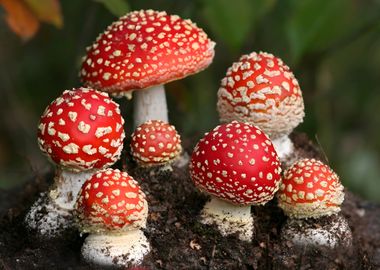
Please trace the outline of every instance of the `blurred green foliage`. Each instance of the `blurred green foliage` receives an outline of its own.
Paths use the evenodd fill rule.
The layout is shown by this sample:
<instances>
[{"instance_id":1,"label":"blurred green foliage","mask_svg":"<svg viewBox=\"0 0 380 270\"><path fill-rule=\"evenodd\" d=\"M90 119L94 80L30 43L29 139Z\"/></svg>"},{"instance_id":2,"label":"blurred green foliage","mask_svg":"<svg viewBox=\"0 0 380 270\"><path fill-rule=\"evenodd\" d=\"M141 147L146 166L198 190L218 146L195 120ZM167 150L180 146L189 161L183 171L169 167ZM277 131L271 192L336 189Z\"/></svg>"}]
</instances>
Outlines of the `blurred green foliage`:
<instances>
[{"instance_id":1,"label":"blurred green foliage","mask_svg":"<svg viewBox=\"0 0 380 270\"><path fill-rule=\"evenodd\" d=\"M61 31L45 24L34 39L27 43L21 42L7 27L4 22L0 21L0 111L0 187L12 186L32 175L41 173L47 166L46 160L39 151L36 142L36 126L40 115L48 103L64 90L80 85L77 75L81 57L85 52L85 48L117 17L129 10L148 9L164 10L191 19L204 29L217 44L214 63L206 70L196 75L168 84L167 89L171 121L185 135L193 138L217 125L216 96L220 81L227 69L240 55L260 50L270 52L280 57L291 67L299 81L304 95L306 110L305 121L297 130L305 132L323 149L331 165L350 189L372 200L380 201L380 97L379 93L380 49L380 2L376 0L302 0L269 0L265 1L253 0L179 0L175 1L163 0L110 0L61 1L62 10L65 24ZM126 115L127 133L131 133L131 103L119 100Z\"/></svg>"}]
</instances>

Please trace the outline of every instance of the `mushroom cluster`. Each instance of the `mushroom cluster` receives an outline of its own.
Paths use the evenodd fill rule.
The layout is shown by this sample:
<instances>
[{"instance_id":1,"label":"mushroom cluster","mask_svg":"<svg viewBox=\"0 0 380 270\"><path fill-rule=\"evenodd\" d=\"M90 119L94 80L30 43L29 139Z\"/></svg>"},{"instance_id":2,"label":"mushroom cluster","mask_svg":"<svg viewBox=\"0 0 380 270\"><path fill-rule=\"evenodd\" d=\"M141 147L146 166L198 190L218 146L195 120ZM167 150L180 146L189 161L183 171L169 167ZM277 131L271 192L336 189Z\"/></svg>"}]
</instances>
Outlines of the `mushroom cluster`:
<instances>
[{"instance_id":1,"label":"mushroom cluster","mask_svg":"<svg viewBox=\"0 0 380 270\"><path fill-rule=\"evenodd\" d=\"M164 12L142 10L128 13L109 26L88 49L79 74L84 84L104 92L82 87L66 91L48 106L42 116L38 128L38 143L41 149L57 166L54 186L35 203L25 218L28 226L43 235L52 236L72 225L74 212L77 225L82 233L89 233L82 246L82 254L86 261L104 266L119 266L126 267L140 264L151 248L144 231L148 215L148 202L137 182L128 173L108 168L120 158L125 135L119 107L104 91L116 96L131 96L132 91L136 92L134 120L136 128L131 137L130 147L133 159L142 167L167 166L178 158L182 151L181 138L173 125L169 125L163 84L201 71L211 63L214 56L214 42L192 22ZM314 159L300 159L287 169L282 180L281 161L289 163L298 157L289 158L293 150L293 145L288 136L304 118L304 103L299 85L290 69L278 58L268 53L253 53L243 56L229 68L219 88L217 108L222 123L199 140L193 151L189 165L190 175L196 187L211 196L200 214L202 224L215 224L222 235L236 234L241 240L251 242L254 234L254 219L250 206L263 205L272 200L278 190L278 205L289 218L282 230L282 237L300 245L348 246L352 245L352 236L346 220L339 213L344 197L343 187L337 175L326 165ZM327 226L313 227L314 222L332 216Z\"/></svg>"},{"instance_id":2,"label":"mushroom cluster","mask_svg":"<svg viewBox=\"0 0 380 270\"><path fill-rule=\"evenodd\" d=\"M113 164L119 159L123 146L123 141L125 136L123 127L124 121L120 113L118 104L111 100L106 93L86 88L78 88L71 90L67 90L50 104L42 114L38 128L38 143L41 150L52 161L57 165L56 175L54 181L54 186L35 203L26 217L26 222L30 228L35 229L42 235L53 236L71 225L72 210L79 190L86 179L96 170L108 167Z\"/></svg>"}]
</instances>

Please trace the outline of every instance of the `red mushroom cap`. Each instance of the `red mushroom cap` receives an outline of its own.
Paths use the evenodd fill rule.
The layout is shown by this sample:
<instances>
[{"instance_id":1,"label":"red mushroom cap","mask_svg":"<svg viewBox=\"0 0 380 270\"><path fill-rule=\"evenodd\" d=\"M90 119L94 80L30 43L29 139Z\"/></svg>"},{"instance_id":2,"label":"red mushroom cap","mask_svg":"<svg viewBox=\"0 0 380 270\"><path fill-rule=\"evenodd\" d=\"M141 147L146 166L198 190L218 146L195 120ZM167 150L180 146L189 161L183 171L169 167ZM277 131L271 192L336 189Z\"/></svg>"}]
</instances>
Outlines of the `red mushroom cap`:
<instances>
[{"instance_id":1,"label":"red mushroom cap","mask_svg":"<svg viewBox=\"0 0 380 270\"><path fill-rule=\"evenodd\" d=\"M137 127L132 135L131 146L131 152L134 159L143 166L161 165L172 161L178 157L182 150L180 137L174 126L159 120L150 120Z\"/></svg>"},{"instance_id":2,"label":"red mushroom cap","mask_svg":"<svg viewBox=\"0 0 380 270\"><path fill-rule=\"evenodd\" d=\"M304 105L301 91L298 83L288 66L283 63L282 60L268 53L261 52L259 53L254 52L248 55L244 55L228 69L226 76L221 82L221 86L218 92L218 102L217 106L221 122L228 122L235 120L251 123L259 127L272 138L288 135L297 125L303 121L304 113Z\"/></svg>"},{"instance_id":3,"label":"red mushroom cap","mask_svg":"<svg viewBox=\"0 0 380 270\"><path fill-rule=\"evenodd\" d=\"M88 50L87 55L84 59L80 74L83 82L92 87L115 93L136 89L146 88L151 86L163 84L170 81L182 78L205 69L212 61L214 54L214 43L207 37L206 33L189 20L184 20L177 16L151 10L142 10L129 13L108 27L106 31L98 37L96 41Z\"/></svg>"},{"instance_id":4,"label":"red mushroom cap","mask_svg":"<svg viewBox=\"0 0 380 270\"><path fill-rule=\"evenodd\" d=\"M231 123L218 126L213 130L205 135L197 144L192 155L190 165L190 173L193 180L198 187L215 196L228 201L232 203L245 205L252 204L264 204L273 198L274 194L278 190L281 178L281 169L279 159L270 140L261 130L250 124L233 121Z\"/></svg>"},{"instance_id":5,"label":"red mushroom cap","mask_svg":"<svg viewBox=\"0 0 380 270\"><path fill-rule=\"evenodd\" d=\"M282 184L278 193L278 199L279 207L281 207L288 216L299 218L304 218L317 217L329 215L336 213L340 211L340 207L344 199L344 195L343 188L336 173L331 170L331 168L320 161L313 159L302 159L293 164L289 169L285 171Z\"/></svg>"},{"instance_id":6,"label":"red mushroom cap","mask_svg":"<svg viewBox=\"0 0 380 270\"><path fill-rule=\"evenodd\" d=\"M125 136L123 128L124 121L120 113L119 106L109 98L107 94L91 89L79 88L64 91L62 95L56 99L47 107L40 120L38 131L38 142L41 150L51 158L55 163L68 169L76 171L93 169L94 168L98 169L112 165L119 159L123 144L123 140Z\"/></svg>"},{"instance_id":7,"label":"red mushroom cap","mask_svg":"<svg viewBox=\"0 0 380 270\"><path fill-rule=\"evenodd\" d=\"M137 182L125 172L121 172L118 170L108 168L95 174L84 183L79 193L78 199L75 207L77 214L77 219L83 232L93 232L118 230L122 231L127 230L131 227L136 228L144 227L146 222L148 208L144 193L141 190Z\"/></svg>"}]
</instances>

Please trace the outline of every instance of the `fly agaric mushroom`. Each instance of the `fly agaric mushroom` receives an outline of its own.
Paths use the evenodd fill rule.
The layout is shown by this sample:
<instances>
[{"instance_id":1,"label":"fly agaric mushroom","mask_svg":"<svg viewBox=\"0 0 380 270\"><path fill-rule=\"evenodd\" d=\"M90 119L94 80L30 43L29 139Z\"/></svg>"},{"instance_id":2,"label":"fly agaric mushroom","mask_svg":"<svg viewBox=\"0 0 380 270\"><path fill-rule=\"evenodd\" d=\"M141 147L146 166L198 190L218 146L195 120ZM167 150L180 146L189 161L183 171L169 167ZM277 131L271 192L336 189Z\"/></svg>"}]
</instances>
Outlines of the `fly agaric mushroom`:
<instances>
[{"instance_id":1,"label":"fly agaric mushroom","mask_svg":"<svg viewBox=\"0 0 380 270\"><path fill-rule=\"evenodd\" d=\"M234 120L252 123L262 129L271 139L279 156L282 161L293 152L293 145L288 136L296 126L303 121L304 113L304 105L301 91L298 82L289 68L282 60L268 53L261 52L259 53L254 52L248 55L244 55L228 69L226 76L221 82L221 85L218 91L218 100L217 107L221 122L229 122Z\"/></svg>"},{"instance_id":2,"label":"fly agaric mushroom","mask_svg":"<svg viewBox=\"0 0 380 270\"><path fill-rule=\"evenodd\" d=\"M279 186L281 178L281 169L278 157L270 140L260 129L248 123L241 123L235 121L218 126L213 130L205 135L197 144L191 157L190 166L190 174L197 187L211 195L211 201L206 204L201 214L201 222L205 224L216 223L222 235L238 233L240 240L251 241L253 233L253 219L251 212L250 205L263 205L272 199Z\"/></svg>"},{"instance_id":3,"label":"fly agaric mushroom","mask_svg":"<svg viewBox=\"0 0 380 270\"><path fill-rule=\"evenodd\" d=\"M148 167L152 166L163 165L171 166L169 164L175 160L180 154L182 150L180 137L174 126L159 120L150 120L138 126L132 135L131 144L131 152L135 161L142 166Z\"/></svg>"},{"instance_id":4,"label":"fly agaric mushroom","mask_svg":"<svg viewBox=\"0 0 380 270\"><path fill-rule=\"evenodd\" d=\"M79 194L77 202L75 206L77 215L77 222L80 229L83 233L91 233L86 239L82 247L82 256L89 262L105 266L110 266L114 265L123 266L130 264L136 265L140 263L145 255L150 251L150 246L148 241L141 228L145 228L148 212L148 205L144 194L135 180L125 172L121 172L113 169L106 169L95 174L83 184Z\"/></svg>"},{"instance_id":5,"label":"fly agaric mushroom","mask_svg":"<svg viewBox=\"0 0 380 270\"><path fill-rule=\"evenodd\" d=\"M179 16L151 10L132 11L109 26L105 32L99 36L93 45L88 48L87 54L84 58L80 74L82 81L87 85L110 93L117 96L126 96L130 98L132 91L139 89L136 93L135 101L134 122L135 127L149 120L155 119L168 122L166 99L163 84L179 79L198 72L206 68L213 60L215 43L209 39L204 31L189 20L183 20Z\"/></svg>"},{"instance_id":6,"label":"fly agaric mushroom","mask_svg":"<svg viewBox=\"0 0 380 270\"><path fill-rule=\"evenodd\" d=\"M54 187L33 205L26 218L26 223L33 229L37 229L41 235L53 236L60 230L70 226L71 213L79 190L83 183L95 170L104 168L113 164L119 159L123 145L124 133L123 127L124 121L120 113L119 106L109 98L106 93L84 88L63 91L62 95L56 99L47 107L40 120L38 128L38 141L40 149L58 166L56 173Z\"/></svg>"},{"instance_id":7,"label":"fly agaric mushroom","mask_svg":"<svg viewBox=\"0 0 380 270\"><path fill-rule=\"evenodd\" d=\"M339 177L326 165L321 162L314 159L301 159L292 165L289 169L285 171L282 184L278 193L278 202L279 206L291 219L287 221L282 231L282 235L284 239L290 240L299 245L309 245L335 247L341 245L346 246L350 246L352 242L352 235L347 222L342 216L337 215L341 209L341 205L344 199L343 187L339 180ZM321 226L322 225L315 226L316 223L329 216L327 225Z\"/></svg>"}]
</instances>

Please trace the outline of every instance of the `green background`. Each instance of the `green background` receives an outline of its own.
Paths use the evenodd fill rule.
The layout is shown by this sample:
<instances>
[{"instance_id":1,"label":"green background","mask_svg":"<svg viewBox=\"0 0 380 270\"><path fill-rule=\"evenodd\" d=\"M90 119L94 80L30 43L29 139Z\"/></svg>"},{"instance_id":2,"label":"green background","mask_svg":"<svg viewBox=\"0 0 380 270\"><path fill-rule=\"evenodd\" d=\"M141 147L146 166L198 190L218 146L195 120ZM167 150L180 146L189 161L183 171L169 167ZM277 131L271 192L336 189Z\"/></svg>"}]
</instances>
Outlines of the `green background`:
<instances>
[{"instance_id":1,"label":"green background","mask_svg":"<svg viewBox=\"0 0 380 270\"><path fill-rule=\"evenodd\" d=\"M60 30L44 24L35 38L25 43L9 30L3 19L0 20L0 188L9 188L36 176L41 176L51 166L40 152L36 142L36 128L39 118L45 107L65 89L79 86L78 73L81 59L87 46L118 16L130 10L153 8L191 19L204 29L217 44L214 62L208 69L198 74L167 85L167 91L171 121L183 135L193 138L217 125L218 121L216 110L216 93L228 67L242 55L255 51L268 51L283 59L292 69L299 81L305 99L306 115L304 122L296 129L306 133L323 151L328 158L330 165L341 177L343 184L353 191L371 200L380 201L380 12L380 1L336 0L269 0L265 1L247 0L175 0L136 1L111 0L83 1L60 1L64 20L64 27ZM131 133L131 102L121 101L123 110L126 114L127 132Z\"/></svg>"}]
</instances>

